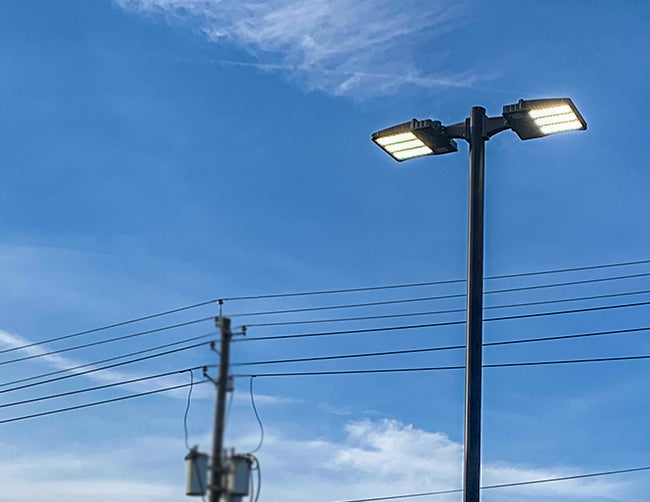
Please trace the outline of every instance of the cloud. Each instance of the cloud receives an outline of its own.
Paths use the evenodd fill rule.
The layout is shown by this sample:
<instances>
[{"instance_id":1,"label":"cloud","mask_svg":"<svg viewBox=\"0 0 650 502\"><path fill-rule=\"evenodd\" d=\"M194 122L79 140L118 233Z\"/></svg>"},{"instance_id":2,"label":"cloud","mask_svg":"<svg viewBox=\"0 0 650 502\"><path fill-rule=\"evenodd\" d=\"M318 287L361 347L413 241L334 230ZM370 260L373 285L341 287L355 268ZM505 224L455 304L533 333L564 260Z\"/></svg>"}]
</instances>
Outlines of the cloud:
<instances>
[{"instance_id":1,"label":"cloud","mask_svg":"<svg viewBox=\"0 0 650 502\"><path fill-rule=\"evenodd\" d=\"M268 433L259 456L266 480L263 498L270 500L283 500L290 502L308 499L322 502L453 489L460 487L463 447L443 433L423 430L397 420L373 420L351 421L345 425L343 440L334 441L320 437L302 440L293 438L288 434ZM484 495L499 500L516 500L523 502L538 500L591 500L598 497L604 500L620 500L632 487L615 478L578 480L499 489ZM586 468L541 467L496 463L483 466L483 481L485 485L525 481L585 473ZM434 498L443 502L458 501L458 494ZM239 441L248 444L251 438L242 436Z\"/></svg>"},{"instance_id":2,"label":"cloud","mask_svg":"<svg viewBox=\"0 0 650 502\"><path fill-rule=\"evenodd\" d=\"M459 488L461 478L462 446L442 433L423 430L397 420L347 421L338 440L328 437L298 438L290 427L268 434L259 455L263 476L261 500L331 502L342 500ZM0 461L0 483L3 487L0 500L36 501L46 492L49 498L69 502L88 500L89 496L100 502L123 499L125 494L142 501L171 502L183 498L184 452L181 437L147 436L125 439L124 443L84 446L70 442L66 451L49 451L46 446L36 455L26 453L19 440L13 445L4 442L0 446L11 461ZM483 499L519 502L601 500L627 500L642 499L643 487L635 484L632 477L609 477L507 488L485 492ZM487 464L484 468L485 484L533 480L585 472L590 469L523 466L502 464ZM423 499L450 502L459 500L459 494ZM209 447L210 434L200 434L202 450ZM252 438L238 437L231 443L240 446Z\"/></svg>"},{"instance_id":3,"label":"cloud","mask_svg":"<svg viewBox=\"0 0 650 502\"><path fill-rule=\"evenodd\" d=\"M429 88L442 86L471 87L477 80L471 73L447 73L444 68L445 54L439 49L426 65L416 62L416 52L426 46L426 54L431 54L431 41L457 26L463 17L463 2L410 0L399 2L387 0L275 0L242 2L237 0L114 0L124 9L159 15L171 22L188 24L196 28L210 40L217 43L230 43L243 48L253 57L253 61L219 61L223 64L249 66L265 71L280 72L311 90L320 90L335 95L380 95L394 92L405 84ZM423 71L422 66L431 66L434 58L437 62L434 67Z\"/></svg>"},{"instance_id":4,"label":"cloud","mask_svg":"<svg viewBox=\"0 0 650 502\"><path fill-rule=\"evenodd\" d=\"M59 370L69 370L69 374L78 374L89 380L102 384L118 383L122 381L140 378L158 372L139 373L110 369L89 373L84 372L100 367L99 365L91 365L80 368L76 367L86 364L57 354L45 355L49 350L38 344L29 346L32 342L25 338L0 329L0 348L12 349L23 346L12 354L22 354L26 356L39 356L36 360L42 361ZM134 393L145 392L156 389L189 383L189 375L185 373L120 386L120 389ZM271 405L282 405L297 402L293 398L255 393L255 400L256 404ZM194 387L192 394L192 399L214 399L214 390L208 385ZM186 400L187 396L187 388L182 388L162 393L166 396ZM237 404L250 404L250 394L243 391L234 393L233 398ZM194 370L194 382L200 380L200 370Z\"/></svg>"},{"instance_id":5,"label":"cloud","mask_svg":"<svg viewBox=\"0 0 650 502\"><path fill-rule=\"evenodd\" d=\"M170 502L179 500L183 495L182 487L145 474L142 468L143 451L138 441L137 447L116 450L107 448L94 454L86 452L56 453L50 451L42 450L34 454L27 454L19 448L6 444L1 445L5 453L12 452L10 461L0 461L0 483L3 487L0 496L0 501L13 501L30 502L42 499L45 493L49 499L70 502L79 502L91 499L98 502L110 502L127 498L147 502Z\"/></svg>"},{"instance_id":6,"label":"cloud","mask_svg":"<svg viewBox=\"0 0 650 502\"><path fill-rule=\"evenodd\" d=\"M96 364L77 369L73 369L85 363L73 360L58 354L45 355L48 351L40 345L23 346L32 344L29 340L20 336L0 329L0 347L11 348L24 347L11 354L16 354L20 353L26 356L38 356L38 359L59 370L69 370L69 374L80 374L99 367ZM121 386L120 388L134 393L145 392L165 387L189 383L189 376L180 374ZM147 374L108 369L91 373L83 374L83 377L100 384L111 384L147 376ZM197 387L193 393L193 397L199 399L209 397L213 394L203 387ZM186 399L188 394L186 388L163 393L170 397Z\"/></svg>"}]
</instances>

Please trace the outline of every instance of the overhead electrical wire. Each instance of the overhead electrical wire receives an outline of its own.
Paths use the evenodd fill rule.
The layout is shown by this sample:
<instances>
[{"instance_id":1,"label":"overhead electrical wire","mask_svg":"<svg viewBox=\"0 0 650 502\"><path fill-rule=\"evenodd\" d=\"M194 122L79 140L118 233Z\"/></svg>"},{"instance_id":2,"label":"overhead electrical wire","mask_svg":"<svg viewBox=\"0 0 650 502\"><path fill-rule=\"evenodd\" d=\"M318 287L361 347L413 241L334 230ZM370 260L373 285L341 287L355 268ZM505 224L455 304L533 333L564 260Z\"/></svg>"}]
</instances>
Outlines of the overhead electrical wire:
<instances>
[{"instance_id":1,"label":"overhead electrical wire","mask_svg":"<svg viewBox=\"0 0 650 502\"><path fill-rule=\"evenodd\" d=\"M377 332L412 329L447 326L466 324L464 320L460 321L454 321L433 323L429 323L413 325L395 326L372 328L363 329L345 330L311 333L305 333L282 335L261 336L253 337L249 337L233 339L232 342L241 342L265 340L277 340L326 336L355 334L359 334Z\"/></svg>"},{"instance_id":2,"label":"overhead electrical wire","mask_svg":"<svg viewBox=\"0 0 650 502\"><path fill-rule=\"evenodd\" d=\"M459 309L452 309L432 311L426 311L392 314L325 319L272 322L246 324L246 328L260 327L294 325L338 322L395 318L445 314L452 313L460 313L465 312L465 308ZM534 306L561 303L573 302L636 295L650 293L650 290L639 290L641 291L626 292L609 294L578 297L539 301L518 303L502 305L486 306L482 310L511 308L527 306Z\"/></svg>"},{"instance_id":3,"label":"overhead electrical wire","mask_svg":"<svg viewBox=\"0 0 650 502\"><path fill-rule=\"evenodd\" d=\"M253 300L318 295L370 291L392 289L439 285L462 283L466 282L466 279L454 279L448 280L378 286L311 291L258 295L224 297L223 301ZM640 260L610 264L569 268L550 270L500 275L485 277L485 280L504 279L569 272L592 270L650 263L650 260Z\"/></svg>"},{"instance_id":4,"label":"overhead electrical wire","mask_svg":"<svg viewBox=\"0 0 650 502\"><path fill-rule=\"evenodd\" d=\"M185 322L144 331L129 334L107 339L96 341L55 350L8 360L0 361L0 366L28 360L34 359L81 349L114 342L138 337L176 328L204 322L214 318L210 317ZM17 347L11 350L17 350L28 347L32 347L41 343L47 343L48 341L32 344L27 346Z\"/></svg>"},{"instance_id":5,"label":"overhead electrical wire","mask_svg":"<svg viewBox=\"0 0 650 502\"><path fill-rule=\"evenodd\" d=\"M73 346L37 354L33 354L0 362L0 366L49 356L104 344L147 335L212 320L213 316L175 324L106 339ZM250 325L246 327L263 327L267 326L318 323L345 321L408 317L414 316L464 312L464 308L436 311L369 316L305 321L292 321L272 323L259 323ZM323 336L333 334L343 334L361 332L430 327L464 324L464 321L452 321L454 322L432 323L402 327L378 328L366 330L352 330L319 334L283 335L268 337L250 337L238 339L234 341L292 338L310 336ZM640 306L650 304L650 301L624 304L601 306L561 311L535 313L484 319L485 322L492 321L544 316ZM505 308L585 300L648 293L649 289L640 291L619 293L534 302L493 306L485 309ZM38 344L30 344L12 349L32 347ZM8 384L0 384L1 387Z\"/></svg>"},{"instance_id":6,"label":"overhead electrical wire","mask_svg":"<svg viewBox=\"0 0 650 502\"><path fill-rule=\"evenodd\" d=\"M408 299L392 300L339 305L288 309L272 310L229 314L229 317L248 317L266 315L270 315L328 310L361 307L387 305L423 301L449 299L458 298L464 298L467 293L459 293ZM644 273L584 280L555 283L539 285L483 291L485 295L506 293L544 289L567 286L588 284L633 278L646 277L650 276L650 273Z\"/></svg>"},{"instance_id":7,"label":"overhead electrical wire","mask_svg":"<svg viewBox=\"0 0 650 502\"><path fill-rule=\"evenodd\" d=\"M171 354L176 353L209 344L209 342L202 342L196 344L171 350L156 354L141 357L121 362L90 369L69 375L65 375L44 380L38 382L34 382L0 390L0 394L8 393L14 391L50 383L93 373L95 372L122 366Z\"/></svg>"},{"instance_id":8,"label":"overhead electrical wire","mask_svg":"<svg viewBox=\"0 0 650 502\"><path fill-rule=\"evenodd\" d=\"M3 404L0 404L0 408L9 407L92 391L168 376L206 367L213 367L217 365L203 365L195 367L172 371L93 387ZM257 376L297 376L343 374L376 373L418 371L451 370L461 369L465 366L443 366L439 367L356 370L346 370L330 372L304 372L246 375L233 375L237 377L249 376L251 380L251 396L253 396L252 386L252 379ZM509 363L485 364L484 367L504 367L561 364L594 362L633 360L646 359L650 358L650 356L631 356L551 361L519 362ZM249 365L320 360L395 354L399 354L437 350L461 349L465 346L453 346L433 348L397 351L311 358L243 363L233 365ZM536 339L493 342L484 345L502 345L535 341L563 339L646 330L650 330L650 327L625 330L569 335L564 335L557 337L548 337ZM262 432L263 430L253 397L251 401ZM259 447L253 451L257 451Z\"/></svg>"},{"instance_id":9,"label":"overhead electrical wire","mask_svg":"<svg viewBox=\"0 0 650 502\"><path fill-rule=\"evenodd\" d=\"M567 476L558 477L499 484L483 486L479 489L483 490L503 488L565 481L590 478L621 474L645 471L650 470L650 466L632 468L599 472ZM373 502L430 496L457 493L462 493L463 489L444 490L388 496L384 496L358 499L351 499L337 502Z\"/></svg>"},{"instance_id":10,"label":"overhead electrical wire","mask_svg":"<svg viewBox=\"0 0 650 502\"><path fill-rule=\"evenodd\" d=\"M205 367L205 365L187 368L181 370L177 370L141 377L115 382L107 384L64 392L55 394L51 394L23 400L0 404L0 409L10 407L63 397L99 390L150 380L192 371Z\"/></svg>"},{"instance_id":11,"label":"overhead electrical wire","mask_svg":"<svg viewBox=\"0 0 650 502\"><path fill-rule=\"evenodd\" d=\"M102 326L55 337L23 345L0 350L0 354L6 353L52 342L72 338L160 317L217 303L221 304L226 300L232 301L237 300L273 298L355 292L437 285L466 282L465 278L450 280L405 284L398 284L360 288L353 288L304 292L222 298L216 298L163 311ZM560 273L602 269L645 264L650 263L650 259L597 265L509 274L485 277L486 280L512 278L545 275ZM645 276L650 275L650 273L644 274L635 274L624 276L568 283L562 285L589 283L587 282L613 280ZM522 289L517 288L506 290L489 292L485 294L500 292L517 291ZM248 315L263 315L249 312L248 314L234 314L230 317ZM268 312L271 313L285 313L280 311ZM304 311L302 309L290 311ZM552 287L543 285L539 287Z\"/></svg>"},{"instance_id":12,"label":"overhead electrical wire","mask_svg":"<svg viewBox=\"0 0 650 502\"><path fill-rule=\"evenodd\" d=\"M264 340L271 340L301 338L339 335L346 334L356 334L387 331L412 329L458 325L466 324L464 320L459 321L453 321L433 323L426 323L413 325L395 326L348 330L343 330L315 333L306 333L237 338L232 340L234 342L240 342ZM485 322L509 320L547 316L589 312L650 305L650 301L625 304L603 306L557 311L523 314L482 319Z\"/></svg>"},{"instance_id":13,"label":"overhead electrical wire","mask_svg":"<svg viewBox=\"0 0 650 502\"><path fill-rule=\"evenodd\" d=\"M58 374L70 372L75 370L129 357L162 349L210 337L215 336L217 332L213 332L206 334L188 338L174 342L153 347L116 356L74 366L63 369L40 374L11 381L0 383L0 387L4 387L15 384L38 379Z\"/></svg>"},{"instance_id":14,"label":"overhead electrical wire","mask_svg":"<svg viewBox=\"0 0 650 502\"><path fill-rule=\"evenodd\" d=\"M459 350L464 350L466 345L461 345L443 346L376 352L307 357L298 358L231 363L231 366L250 366L304 362L309 362L357 358L420 353L440 351ZM508 340L482 343L484 347L520 344L549 341L554 341L602 336L614 334L633 333L637 332L650 331L650 326L645 327L575 334L541 337L525 339Z\"/></svg>"},{"instance_id":15,"label":"overhead electrical wire","mask_svg":"<svg viewBox=\"0 0 650 502\"><path fill-rule=\"evenodd\" d=\"M457 370L461 370L466 369L464 365L453 365L448 366L422 367L398 368L391 368L348 370L313 371L295 372L259 373L237 374L232 374L233 378L267 377L317 376L341 375L386 373L440 371ZM650 355L641 355L639 356L628 356L559 360L503 363L483 364L482 368L494 368L517 367L570 364L623 361L640 360L646 360L650 359Z\"/></svg>"},{"instance_id":16,"label":"overhead electrical wire","mask_svg":"<svg viewBox=\"0 0 650 502\"><path fill-rule=\"evenodd\" d=\"M109 399L98 401L52 410L0 420L0 424L4 424L45 416L91 407L132 399L155 394L182 388L187 388L192 384L186 383L145 392ZM206 379L194 383L191 385L198 385L210 381Z\"/></svg>"},{"instance_id":17,"label":"overhead electrical wire","mask_svg":"<svg viewBox=\"0 0 650 502\"><path fill-rule=\"evenodd\" d=\"M167 311L138 318L120 322L100 327L51 338L44 340L23 345L0 350L0 354L11 352L52 342L59 341L97 332L138 322L190 309L216 302L218 300L212 300L210 301L204 302ZM173 329L171 328L188 325L184 323L178 324L163 328L166 329ZM200 320L195 320L188 323L191 324L202 321ZM203 319L202 320L214 319L214 316Z\"/></svg>"},{"instance_id":18,"label":"overhead electrical wire","mask_svg":"<svg viewBox=\"0 0 650 502\"><path fill-rule=\"evenodd\" d=\"M51 351L15 358L10 360L0 361L0 366L39 358L118 341L129 339L198 323L213 319L209 317L189 321L106 339L73 346ZM333 322L342 321L381 319L464 312L464 309L451 309L434 311L344 318L266 323L258 323L246 327L252 327ZM362 333L376 331L457 325L465 323L463 321L454 321L450 322L433 323L362 330L350 330L333 332L263 337L250 337L233 340L238 341L292 338L311 336L322 336L338 334ZM649 301L616 305L611 305L561 311L535 313L484 319L486 322L491 321L504 320L602 310L647 305ZM504 308L586 300L648 293L650 289L638 291L618 293L532 302L485 307L489 309ZM22 380L26 381L40 377L34 376ZM117 359L124 356L113 357L102 361ZM203 337L208 335L186 339L187 341ZM181 342L174 342L161 347L174 345ZM8 385L8 383L0 383L0 387ZM66 370L60 370L50 374L59 373ZM132 353L145 352L152 349Z\"/></svg>"}]
</instances>

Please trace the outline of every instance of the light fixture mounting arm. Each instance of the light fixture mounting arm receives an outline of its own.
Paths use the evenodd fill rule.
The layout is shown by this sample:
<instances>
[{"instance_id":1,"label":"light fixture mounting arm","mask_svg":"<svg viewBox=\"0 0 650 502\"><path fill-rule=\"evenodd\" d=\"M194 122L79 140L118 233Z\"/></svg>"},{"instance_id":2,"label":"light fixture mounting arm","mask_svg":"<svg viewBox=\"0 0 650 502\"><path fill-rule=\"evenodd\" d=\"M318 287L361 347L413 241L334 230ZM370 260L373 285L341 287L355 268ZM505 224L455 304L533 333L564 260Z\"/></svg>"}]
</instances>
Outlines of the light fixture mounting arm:
<instances>
[{"instance_id":1,"label":"light fixture mounting arm","mask_svg":"<svg viewBox=\"0 0 650 502\"><path fill-rule=\"evenodd\" d=\"M503 116L493 117L489 117L485 116L483 122L483 130L482 135L483 139L488 140L498 133L511 128ZM463 139L468 142L470 142L470 120L468 117L465 121L450 125L443 128L450 138L459 139Z\"/></svg>"}]
</instances>

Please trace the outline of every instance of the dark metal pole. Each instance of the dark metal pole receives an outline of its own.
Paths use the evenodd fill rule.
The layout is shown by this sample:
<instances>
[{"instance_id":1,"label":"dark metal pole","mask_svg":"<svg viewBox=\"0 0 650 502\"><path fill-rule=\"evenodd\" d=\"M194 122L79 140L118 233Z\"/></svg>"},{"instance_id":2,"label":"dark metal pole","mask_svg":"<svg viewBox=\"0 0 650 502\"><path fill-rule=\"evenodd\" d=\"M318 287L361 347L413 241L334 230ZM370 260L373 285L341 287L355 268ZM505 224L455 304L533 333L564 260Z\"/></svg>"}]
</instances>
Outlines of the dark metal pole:
<instances>
[{"instance_id":1,"label":"dark metal pole","mask_svg":"<svg viewBox=\"0 0 650 502\"><path fill-rule=\"evenodd\" d=\"M214 423L214 432L211 461L211 474L209 486L209 502L218 502L224 489L223 482L223 442L225 425L226 405L226 400L228 388L230 345L232 334L230 327L231 323L229 318L221 316L217 318L219 327L221 331L220 350L220 358L219 373L217 383L217 394Z\"/></svg>"},{"instance_id":2,"label":"dark metal pole","mask_svg":"<svg viewBox=\"0 0 650 502\"><path fill-rule=\"evenodd\" d=\"M466 322L466 382L465 439L463 493L463 502L479 502L480 494L480 480L482 373L483 264L484 242L484 172L486 135L485 130L486 115L484 107L474 107L470 109L469 128L469 155L468 236Z\"/></svg>"}]
</instances>

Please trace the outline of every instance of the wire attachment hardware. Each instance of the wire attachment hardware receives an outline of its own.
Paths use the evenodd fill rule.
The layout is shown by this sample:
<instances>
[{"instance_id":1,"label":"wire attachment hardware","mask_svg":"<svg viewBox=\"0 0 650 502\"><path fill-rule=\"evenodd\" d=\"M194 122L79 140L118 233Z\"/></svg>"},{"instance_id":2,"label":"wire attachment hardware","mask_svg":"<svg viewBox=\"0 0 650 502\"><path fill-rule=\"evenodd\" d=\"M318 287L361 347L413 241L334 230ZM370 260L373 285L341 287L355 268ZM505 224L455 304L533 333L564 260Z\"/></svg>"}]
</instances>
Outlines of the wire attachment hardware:
<instances>
[{"instance_id":1,"label":"wire attachment hardware","mask_svg":"<svg viewBox=\"0 0 650 502\"><path fill-rule=\"evenodd\" d=\"M210 381L215 385L218 385L218 382L214 379L208 374L208 370L207 366L204 366L202 369L202 373L204 378L208 379Z\"/></svg>"}]
</instances>

